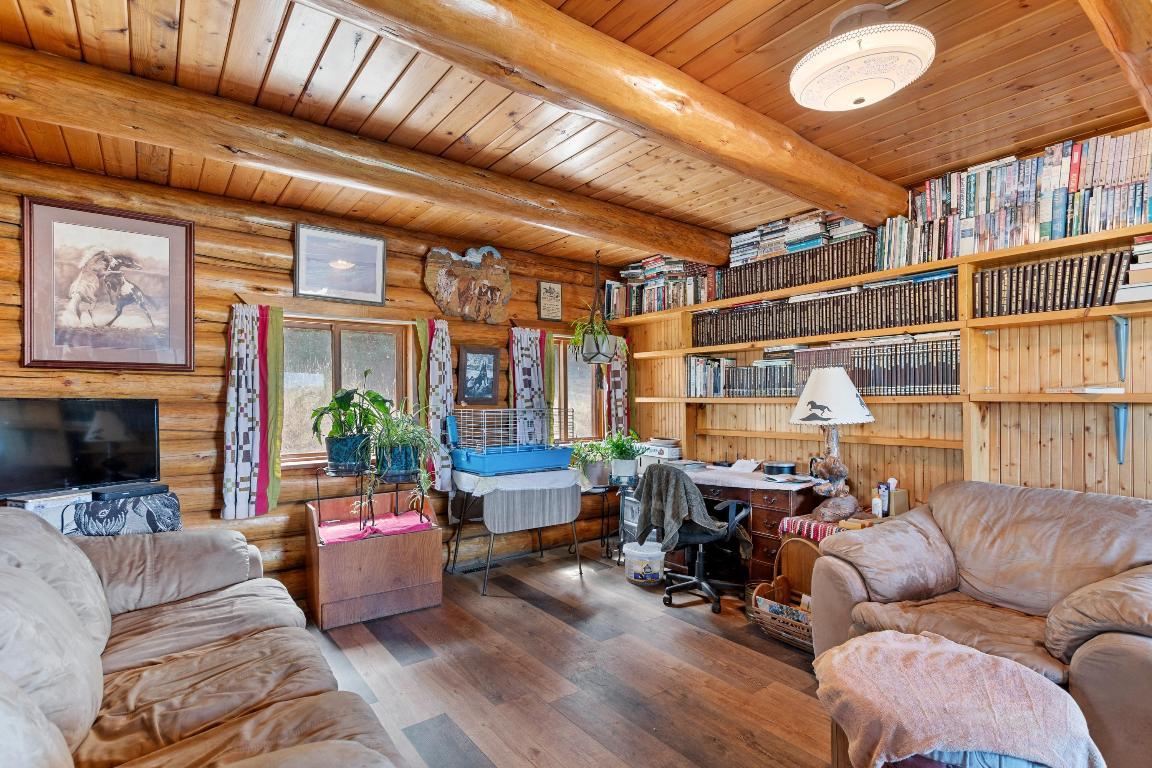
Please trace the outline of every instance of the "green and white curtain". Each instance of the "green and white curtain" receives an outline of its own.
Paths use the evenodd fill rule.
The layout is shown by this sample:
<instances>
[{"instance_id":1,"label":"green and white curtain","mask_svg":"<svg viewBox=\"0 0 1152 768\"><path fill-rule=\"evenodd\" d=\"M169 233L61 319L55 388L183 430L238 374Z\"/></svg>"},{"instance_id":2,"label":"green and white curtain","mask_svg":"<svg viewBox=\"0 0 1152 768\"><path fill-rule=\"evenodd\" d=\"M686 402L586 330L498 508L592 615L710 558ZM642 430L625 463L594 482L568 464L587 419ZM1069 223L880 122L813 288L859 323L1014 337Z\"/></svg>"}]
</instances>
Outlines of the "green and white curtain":
<instances>
[{"instance_id":1,"label":"green and white curtain","mask_svg":"<svg viewBox=\"0 0 1152 768\"><path fill-rule=\"evenodd\" d=\"M453 377L451 342L447 322L442 320L417 320L416 328L421 355L418 389L418 403L426 425L433 437L440 442L439 455L432 461L433 488L443 491L452 491L451 458L444 426L445 419L451 414L455 398L455 389Z\"/></svg>"},{"instance_id":2,"label":"green and white curtain","mask_svg":"<svg viewBox=\"0 0 1152 768\"><path fill-rule=\"evenodd\" d=\"M242 519L264 514L275 508L278 502L281 476L280 457L283 414L283 310L274 307L239 304L232 306L228 352L227 402L225 416L225 460L223 486L224 504L222 514L223 519Z\"/></svg>"},{"instance_id":3,"label":"green and white curtain","mask_svg":"<svg viewBox=\"0 0 1152 768\"><path fill-rule=\"evenodd\" d=\"M517 441L521 444L545 444L550 442L553 363L554 348L552 334L537 329L511 328L509 348L510 354L510 398L512 406L520 411L517 415Z\"/></svg>"}]
</instances>

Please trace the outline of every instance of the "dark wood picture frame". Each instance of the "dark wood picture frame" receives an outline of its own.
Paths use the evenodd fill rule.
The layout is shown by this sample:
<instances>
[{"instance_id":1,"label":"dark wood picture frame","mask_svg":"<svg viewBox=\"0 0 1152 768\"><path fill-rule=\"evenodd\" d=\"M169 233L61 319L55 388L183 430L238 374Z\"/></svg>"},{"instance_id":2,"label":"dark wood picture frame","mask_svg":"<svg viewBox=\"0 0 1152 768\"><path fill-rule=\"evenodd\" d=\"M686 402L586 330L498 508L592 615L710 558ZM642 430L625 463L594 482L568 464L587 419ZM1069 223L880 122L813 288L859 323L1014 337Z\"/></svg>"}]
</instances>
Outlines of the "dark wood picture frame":
<instances>
[{"instance_id":1,"label":"dark wood picture frame","mask_svg":"<svg viewBox=\"0 0 1152 768\"><path fill-rule=\"evenodd\" d=\"M538 285L538 294L537 298L538 310L538 319L549 321L563 321L563 283L552 281L539 280ZM555 311L547 311L545 302L546 294L551 290L555 290Z\"/></svg>"},{"instance_id":2,"label":"dark wood picture frame","mask_svg":"<svg viewBox=\"0 0 1152 768\"><path fill-rule=\"evenodd\" d=\"M351 232L305 224L296 224L293 233L294 254L293 271L293 294L298 297L379 306L386 305L387 279L387 239L357 232ZM371 290L346 289L345 293L362 293L365 297L357 297L335 293L323 293L308 287L307 272L311 255L306 247L309 235L327 237L332 240L358 241L378 244L379 254L378 262L372 266L379 272L373 279L378 284L370 286ZM356 266L353 262L348 261L350 268ZM373 294L371 298L366 297L369 293Z\"/></svg>"},{"instance_id":3,"label":"dark wood picture frame","mask_svg":"<svg viewBox=\"0 0 1152 768\"><path fill-rule=\"evenodd\" d=\"M22 202L23 287L23 366L28 367L71 369L173 371L194 371L194 253L195 231L194 222L74 202L24 195ZM144 350L140 348L57 343L60 315L70 307L78 319L76 333L84 327L79 319L86 314L95 331L94 310L105 300L115 316L102 324L109 328L127 309L142 312L155 329L154 305L133 280L140 281L145 272L123 262L100 265L104 272L91 271L95 293L85 291L85 299L96 298L96 302L73 300L79 274L68 290L69 306L58 311L57 259L53 234L57 223L110 231L109 237L128 236L168 237L168 337L172 344L165 350ZM121 229L114 226L117 222L95 217L108 217L125 222ZM111 273L119 277L114 285L107 280ZM52 216L50 208L65 213Z\"/></svg>"},{"instance_id":4,"label":"dark wood picture frame","mask_svg":"<svg viewBox=\"0 0 1152 768\"><path fill-rule=\"evenodd\" d=\"M457 364L457 399L461 404L474 405L499 405L499 382L498 377L500 365L501 347L496 347L469 345L459 345ZM468 369L471 357L490 359L489 378L483 387L471 388L469 384Z\"/></svg>"}]
</instances>

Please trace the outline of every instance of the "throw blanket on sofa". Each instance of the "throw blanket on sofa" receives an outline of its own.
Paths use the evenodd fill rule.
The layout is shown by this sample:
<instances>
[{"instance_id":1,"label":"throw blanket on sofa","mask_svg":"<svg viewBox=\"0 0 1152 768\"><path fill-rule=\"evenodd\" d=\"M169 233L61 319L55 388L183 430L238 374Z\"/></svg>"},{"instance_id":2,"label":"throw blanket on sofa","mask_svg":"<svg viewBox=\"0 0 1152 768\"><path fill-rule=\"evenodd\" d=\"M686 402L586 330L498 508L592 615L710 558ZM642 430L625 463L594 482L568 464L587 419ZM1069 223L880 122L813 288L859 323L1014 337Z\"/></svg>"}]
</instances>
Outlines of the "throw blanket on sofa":
<instances>
[{"instance_id":1,"label":"throw blanket on sofa","mask_svg":"<svg viewBox=\"0 0 1152 768\"><path fill-rule=\"evenodd\" d=\"M986 654L930 633L912 635L891 631L869 633L828 650L815 659L814 668L819 681L818 698L848 736L852 765L880 767L889 762L940 751L989 753L1014 757L1054 768L1105 768L1104 760L1089 736L1086 720L1069 694L1039 674L1013 661Z\"/></svg>"}]
</instances>

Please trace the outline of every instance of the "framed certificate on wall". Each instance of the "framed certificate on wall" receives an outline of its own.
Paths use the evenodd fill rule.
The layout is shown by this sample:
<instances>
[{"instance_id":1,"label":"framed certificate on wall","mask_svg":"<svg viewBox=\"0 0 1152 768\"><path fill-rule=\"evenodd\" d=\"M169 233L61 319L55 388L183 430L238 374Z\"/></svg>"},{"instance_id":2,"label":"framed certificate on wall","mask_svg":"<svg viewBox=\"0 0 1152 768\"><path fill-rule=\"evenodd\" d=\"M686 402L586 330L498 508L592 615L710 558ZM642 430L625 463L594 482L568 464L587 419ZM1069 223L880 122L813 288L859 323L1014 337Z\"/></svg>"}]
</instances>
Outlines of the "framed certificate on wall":
<instances>
[{"instance_id":1,"label":"framed certificate on wall","mask_svg":"<svg viewBox=\"0 0 1152 768\"><path fill-rule=\"evenodd\" d=\"M543 281L538 281L538 314L540 320L563 321L563 306L562 302L563 288L563 283Z\"/></svg>"}]
</instances>

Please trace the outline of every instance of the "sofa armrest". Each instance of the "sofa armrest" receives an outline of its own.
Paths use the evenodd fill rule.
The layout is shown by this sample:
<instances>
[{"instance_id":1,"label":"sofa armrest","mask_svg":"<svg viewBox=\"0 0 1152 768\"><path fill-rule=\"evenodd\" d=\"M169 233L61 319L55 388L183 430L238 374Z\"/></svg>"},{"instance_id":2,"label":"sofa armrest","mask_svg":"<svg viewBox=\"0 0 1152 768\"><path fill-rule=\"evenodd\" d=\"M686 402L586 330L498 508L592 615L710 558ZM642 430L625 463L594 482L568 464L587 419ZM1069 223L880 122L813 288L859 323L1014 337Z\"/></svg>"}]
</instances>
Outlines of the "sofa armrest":
<instances>
[{"instance_id":1,"label":"sofa armrest","mask_svg":"<svg viewBox=\"0 0 1152 768\"><path fill-rule=\"evenodd\" d=\"M1093 740L1097 745L1109 768L1146 768L1152 749L1152 728L1140 725L1152 722L1152 698L1147 694L1152 688L1152 638L1126 633L1105 633L1097 635L1079 648L1073 656L1069 670L1068 690L1083 713Z\"/></svg>"},{"instance_id":2,"label":"sofa armrest","mask_svg":"<svg viewBox=\"0 0 1152 768\"><path fill-rule=\"evenodd\" d=\"M1045 645L1052 655L1068 664L1078 648L1098 634L1109 632L1124 632L1152 637L1152 564L1129 570L1083 587L1068 595L1054 606L1046 620Z\"/></svg>"},{"instance_id":3,"label":"sofa armrest","mask_svg":"<svg viewBox=\"0 0 1152 768\"><path fill-rule=\"evenodd\" d=\"M871 601L882 603L926 599L957 589L959 582L958 570L952 549L934 520L928 506L920 506L897 518L862 530L841 532L823 539L820 546L822 554L837 557L852 564L863 578Z\"/></svg>"},{"instance_id":4,"label":"sofa armrest","mask_svg":"<svg viewBox=\"0 0 1152 768\"><path fill-rule=\"evenodd\" d=\"M812 577L812 629L814 653L818 655L831 648L839 645L851 638L852 610L855 605L868 600L868 592L862 576L851 563L836 557L822 556L817 559L814 565Z\"/></svg>"},{"instance_id":5,"label":"sofa armrest","mask_svg":"<svg viewBox=\"0 0 1152 768\"><path fill-rule=\"evenodd\" d=\"M249 565L248 578L249 580L263 577L264 572L263 569L261 552L255 545L247 544L248 560Z\"/></svg>"},{"instance_id":6,"label":"sofa armrest","mask_svg":"<svg viewBox=\"0 0 1152 768\"><path fill-rule=\"evenodd\" d=\"M238 532L226 530L196 530L102 537L73 537L94 566L104 587L111 613L115 615L181 599L232 585L250 579L251 555L244 536Z\"/></svg>"},{"instance_id":7,"label":"sofa armrest","mask_svg":"<svg viewBox=\"0 0 1152 768\"><path fill-rule=\"evenodd\" d=\"M330 740L296 745L227 764L231 768L393 768L393 762L379 753L357 742L342 740Z\"/></svg>"}]
</instances>

